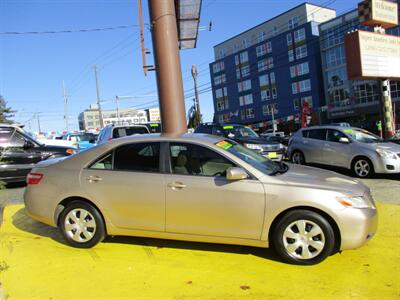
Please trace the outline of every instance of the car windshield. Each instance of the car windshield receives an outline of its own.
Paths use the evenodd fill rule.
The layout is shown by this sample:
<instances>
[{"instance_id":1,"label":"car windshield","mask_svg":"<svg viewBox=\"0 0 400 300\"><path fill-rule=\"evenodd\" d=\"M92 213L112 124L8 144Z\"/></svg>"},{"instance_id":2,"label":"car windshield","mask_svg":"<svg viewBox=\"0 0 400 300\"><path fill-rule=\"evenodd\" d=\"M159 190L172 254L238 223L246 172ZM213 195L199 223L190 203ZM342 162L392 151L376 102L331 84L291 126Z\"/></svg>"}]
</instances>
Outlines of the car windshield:
<instances>
[{"instance_id":1,"label":"car windshield","mask_svg":"<svg viewBox=\"0 0 400 300\"><path fill-rule=\"evenodd\" d=\"M257 138L259 137L257 133L256 133L251 129L247 127L242 126L238 126L228 125L227 126L223 126L223 128L225 135L226 136L233 139L236 138Z\"/></svg>"},{"instance_id":2,"label":"car windshield","mask_svg":"<svg viewBox=\"0 0 400 300\"><path fill-rule=\"evenodd\" d=\"M344 129L343 132L350 136L353 140L358 142L365 143L378 143L383 141L377 136L365 130L361 129Z\"/></svg>"},{"instance_id":3,"label":"car windshield","mask_svg":"<svg viewBox=\"0 0 400 300\"><path fill-rule=\"evenodd\" d=\"M236 156L247 163L251 165L259 171L268 175L272 175L282 170L282 166L263 156L254 151L247 148L233 141L224 140L217 143L215 145L221 148Z\"/></svg>"}]
</instances>

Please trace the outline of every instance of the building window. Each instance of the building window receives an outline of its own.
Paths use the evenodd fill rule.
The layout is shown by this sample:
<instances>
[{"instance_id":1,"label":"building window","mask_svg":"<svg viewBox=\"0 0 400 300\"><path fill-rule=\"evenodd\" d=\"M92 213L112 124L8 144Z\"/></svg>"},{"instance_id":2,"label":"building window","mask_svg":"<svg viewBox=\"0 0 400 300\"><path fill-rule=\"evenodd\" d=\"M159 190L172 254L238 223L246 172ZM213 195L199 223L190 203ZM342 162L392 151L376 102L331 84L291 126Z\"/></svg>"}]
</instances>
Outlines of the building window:
<instances>
[{"instance_id":1,"label":"building window","mask_svg":"<svg viewBox=\"0 0 400 300\"><path fill-rule=\"evenodd\" d=\"M267 74L263 75L262 74L259 78L260 87L264 87L269 85L269 78Z\"/></svg>"},{"instance_id":2,"label":"building window","mask_svg":"<svg viewBox=\"0 0 400 300\"><path fill-rule=\"evenodd\" d=\"M327 50L325 54L326 62L326 67L329 68L335 67L346 63L346 61L344 45L341 45L341 46L331 49Z\"/></svg>"},{"instance_id":3,"label":"building window","mask_svg":"<svg viewBox=\"0 0 400 300\"><path fill-rule=\"evenodd\" d=\"M296 55L296 59L300 59L306 57L307 55L307 46L305 45L298 47L295 49Z\"/></svg>"},{"instance_id":4,"label":"building window","mask_svg":"<svg viewBox=\"0 0 400 300\"><path fill-rule=\"evenodd\" d=\"M246 49L249 45L248 44L248 40L247 39L243 39L242 41L242 45L243 49Z\"/></svg>"},{"instance_id":5,"label":"building window","mask_svg":"<svg viewBox=\"0 0 400 300\"><path fill-rule=\"evenodd\" d=\"M238 82L238 91L241 92L246 91L251 89L251 81L249 78L249 80Z\"/></svg>"},{"instance_id":6,"label":"building window","mask_svg":"<svg viewBox=\"0 0 400 300\"><path fill-rule=\"evenodd\" d=\"M254 109L252 108L247 108L246 111L246 118L254 118Z\"/></svg>"},{"instance_id":7,"label":"building window","mask_svg":"<svg viewBox=\"0 0 400 300\"><path fill-rule=\"evenodd\" d=\"M271 94L269 89L264 89L266 90L261 90L261 101L267 101L271 99Z\"/></svg>"},{"instance_id":8,"label":"building window","mask_svg":"<svg viewBox=\"0 0 400 300\"><path fill-rule=\"evenodd\" d=\"M267 42L267 43L260 45L256 47L256 51L257 57L259 57L267 54L272 52L272 46L271 42Z\"/></svg>"},{"instance_id":9,"label":"building window","mask_svg":"<svg viewBox=\"0 0 400 300\"><path fill-rule=\"evenodd\" d=\"M222 61L220 62L214 63L213 66L213 72L214 74L224 70L225 69L224 66L224 62Z\"/></svg>"},{"instance_id":10,"label":"building window","mask_svg":"<svg viewBox=\"0 0 400 300\"><path fill-rule=\"evenodd\" d=\"M293 66L290 67L290 70L291 78L295 78L295 77L304 75L309 73L309 66L308 62L307 62Z\"/></svg>"},{"instance_id":11,"label":"building window","mask_svg":"<svg viewBox=\"0 0 400 300\"><path fill-rule=\"evenodd\" d=\"M276 83L275 74L276 73L272 72L270 74L270 80L271 84L275 84Z\"/></svg>"},{"instance_id":12,"label":"building window","mask_svg":"<svg viewBox=\"0 0 400 300\"><path fill-rule=\"evenodd\" d=\"M267 59L263 59L259 61L258 62L258 72L260 72L264 71L268 69L268 66Z\"/></svg>"},{"instance_id":13,"label":"building window","mask_svg":"<svg viewBox=\"0 0 400 300\"><path fill-rule=\"evenodd\" d=\"M292 37L291 33L288 33L286 37L287 39L287 45L290 46L292 45L293 41L292 42Z\"/></svg>"},{"instance_id":14,"label":"building window","mask_svg":"<svg viewBox=\"0 0 400 300\"><path fill-rule=\"evenodd\" d=\"M305 29L304 28L294 31L294 42L297 43L304 41L306 37L305 33Z\"/></svg>"},{"instance_id":15,"label":"building window","mask_svg":"<svg viewBox=\"0 0 400 300\"><path fill-rule=\"evenodd\" d=\"M246 111L245 110L241 110L240 113L242 121L243 120L247 119L246 118Z\"/></svg>"},{"instance_id":16,"label":"building window","mask_svg":"<svg viewBox=\"0 0 400 300\"><path fill-rule=\"evenodd\" d=\"M353 85L356 99L356 104L363 104L380 101L379 100L379 94L378 90L379 90L376 82L368 82L363 81L359 82L355 81Z\"/></svg>"},{"instance_id":17,"label":"building window","mask_svg":"<svg viewBox=\"0 0 400 300\"><path fill-rule=\"evenodd\" d=\"M274 88L272 88L272 98L275 99L277 98L277 90L274 86Z\"/></svg>"},{"instance_id":18,"label":"building window","mask_svg":"<svg viewBox=\"0 0 400 300\"><path fill-rule=\"evenodd\" d=\"M224 49L220 49L219 54L219 58L224 58L226 55L226 50Z\"/></svg>"},{"instance_id":19,"label":"building window","mask_svg":"<svg viewBox=\"0 0 400 300\"><path fill-rule=\"evenodd\" d=\"M247 51L243 51L245 52L241 52L239 55L235 55L235 63L237 66L244 63L248 62L248 53Z\"/></svg>"},{"instance_id":20,"label":"building window","mask_svg":"<svg viewBox=\"0 0 400 300\"><path fill-rule=\"evenodd\" d=\"M293 99L294 110L299 110L299 104L300 106L299 102L300 103L298 98L294 98L296 99Z\"/></svg>"},{"instance_id":21,"label":"building window","mask_svg":"<svg viewBox=\"0 0 400 300\"><path fill-rule=\"evenodd\" d=\"M226 110L224 109L229 109L229 103L227 93L227 88L225 87L223 88L217 89L215 92L216 101L217 107L217 111Z\"/></svg>"},{"instance_id":22,"label":"building window","mask_svg":"<svg viewBox=\"0 0 400 300\"><path fill-rule=\"evenodd\" d=\"M258 42L258 43L262 42L266 40L266 32L262 31L260 33L259 31Z\"/></svg>"},{"instance_id":23,"label":"building window","mask_svg":"<svg viewBox=\"0 0 400 300\"><path fill-rule=\"evenodd\" d=\"M330 71L327 72L328 86L328 88L339 87L344 85L344 84L347 80L347 72L346 68L341 68L337 69Z\"/></svg>"},{"instance_id":24,"label":"building window","mask_svg":"<svg viewBox=\"0 0 400 300\"><path fill-rule=\"evenodd\" d=\"M299 82L292 83L292 93L295 94L306 92L310 91L311 89L311 84L310 79L306 79L308 80L299 81Z\"/></svg>"},{"instance_id":25,"label":"building window","mask_svg":"<svg viewBox=\"0 0 400 300\"><path fill-rule=\"evenodd\" d=\"M240 96L239 99L240 106L243 106L248 105L253 103L253 99L252 94L246 94L248 95Z\"/></svg>"},{"instance_id":26,"label":"building window","mask_svg":"<svg viewBox=\"0 0 400 300\"><path fill-rule=\"evenodd\" d=\"M289 18L288 24L288 28L289 30L293 29L298 26L298 17L296 16L294 17L290 19Z\"/></svg>"},{"instance_id":27,"label":"building window","mask_svg":"<svg viewBox=\"0 0 400 300\"><path fill-rule=\"evenodd\" d=\"M301 106L304 107L304 103L306 103L307 102L310 109L311 107L312 109L313 105L312 97L310 96L307 97L302 97L301 100Z\"/></svg>"},{"instance_id":28,"label":"building window","mask_svg":"<svg viewBox=\"0 0 400 300\"><path fill-rule=\"evenodd\" d=\"M274 104L269 104L263 105L262 110L263 108L263 115L272 115L270 114L274 113L274 115L278 113L278 104L276 103L272 103Z\"/></svg>"},{"instance_id":29,"label":"building window","mask_svg":"<svg viewBox=\"0 0 400 300\"><path fill-rule=\"evenodd\" d=\"M289 50L288 53L289 62L293 62L294 60L294 50Z\"/></svg>"},{"instance_id":30,"label":"building window","mask_svg":"<svg viewBox=\"0 0 400 300\"><path fill-rule=\"evenodd\" d=\"M219 85L226 82L226 75L224 74L220 74L222 75L215 76L214 79L214 85Z\"/></svg>"},{"instance_id":31,"label":"building window","mask_svg":"<svg viewBox=\"0 0 400 300\"><path fill-rule=\"evenodd\" d=\"M276 36L278 33L278 28L279 27L275 26L273 28L273 36Z\"/></svg>"}]
</instances>

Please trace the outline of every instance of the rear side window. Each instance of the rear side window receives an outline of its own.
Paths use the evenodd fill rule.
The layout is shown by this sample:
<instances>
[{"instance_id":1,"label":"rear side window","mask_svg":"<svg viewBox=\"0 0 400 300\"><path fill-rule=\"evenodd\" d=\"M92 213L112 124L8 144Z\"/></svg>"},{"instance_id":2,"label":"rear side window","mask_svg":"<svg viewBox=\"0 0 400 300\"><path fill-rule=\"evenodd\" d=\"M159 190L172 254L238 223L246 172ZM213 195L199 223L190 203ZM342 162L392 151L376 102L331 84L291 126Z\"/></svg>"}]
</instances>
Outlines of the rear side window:
<instances>
[{"instance_id":1,"label":"rear side window","mask_svg":"<svg viewBox=\"0 0 400 300\"><path fill-rule=\"evenodd\" d=\"M114 170L125 171L147 172L156 173L160 171L159 165L160 143L135 143L133 144L124 145L117 148L114 153Z\"/></svg>"},{"instance_id":2,"label":"rear side window","mask_svg":"<svg viewBox=\"0 0 400 300\"><path fill-rule=\"evenodd\" d=\"M309 129L308 138L320 140L325 140L326 138L326 134L327 130L325 129L312 129L314 130L310 130Z\"/></svg>"},{"instance_id":3,"label":"rear side window","mask_svg":"<svg viewBox=\"0 0 400 300\"><path fill-rule=\"evenodd\" d=\"M149 131L146 127L142 126L139 126L135 127L124 127L114 128L113 133L113 138L119 138L121 137L128 136L136 134L148 134L149 132Z\"/></svg>"},{"instance_id":4,"label":"rear side window","mask_svg":"<svg viewBox=\"0 0 400 300\"><path fill-rule=\"evenodd\" d=\"M308 137L309 130L306 130L302 131L302 136L306 138Z\"/></svg>"}]
</instances>

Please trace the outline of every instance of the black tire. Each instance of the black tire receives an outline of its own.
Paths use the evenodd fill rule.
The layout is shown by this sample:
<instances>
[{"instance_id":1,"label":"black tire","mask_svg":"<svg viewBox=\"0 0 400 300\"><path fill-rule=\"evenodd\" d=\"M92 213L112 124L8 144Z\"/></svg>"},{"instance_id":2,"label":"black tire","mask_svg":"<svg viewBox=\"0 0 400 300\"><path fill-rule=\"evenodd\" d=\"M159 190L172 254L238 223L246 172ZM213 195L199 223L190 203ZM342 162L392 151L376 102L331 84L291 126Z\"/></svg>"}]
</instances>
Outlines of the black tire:
<instances>
[{"instance_id":1,"label":"black tire","mask_svg":"<svg viewBox=\"0 0 400 300\"><path fill-rule=\"evenodd\" d=\"M374 174L374 170L372 162L367 158L365 157L358 157L353 160L351 167L353 173L355 177L362 178L369 178L373 176Z\"/></svg>"},{"instance_id":2,"label":"black tire","mask_svg":"<svg viewBox=\"0 0 400 300\"><path fill-rule=\"evenodd\" d=\"M68 244L74 247L81 248L90 248L103 241L106 236L105 224L99 211L93 206L83 201L76 200L68 204L62 212L61 212L58 223L59 230ZM67 224L74 226L74 224L78 224L70 217L72 213L77 217L83 217L82 213L86 211L88 214L85 219L81 221L82 226L80 227L85 229L78 234L77 233L77 229L73 229L67 230L66 228ZM81 241L77 241L77 240L80 236ZM84 227L87 223L90 226Z\"/></svg>"},{"instance_id":3,"label":"black tire","mask_svg":"<svg viewBox=\"0 0 400 300\"><path fill-rule=\"evenodd\" d=\"M292 154L291 159L292 163L300 165L305 165L306 163L304 154L300 151L299 150L295 150Z\"/></svg>"},{"instance_id":4,"label":"black tire","mask_svg":"<svg viewBox=\"0 0 400 300\"><path fill-rule=\"evenodd\" d=\"M327 220L322 216L315 212L307 210L293 210L283 216L272 230L271 235L272 245L277 255L285 261L292 264L305 265L312 265L320 262L333 253L335 245L335 236L333 228ZM300 222L304 221L305 232L310 233L312 229L322 233L312 236L301 238L301 232L296 233L297 224L292 224L298 221ZM289 228L296 236L292 238L287 238ZM313 248L312 246L320 245L321 249ZM309 256L305 255L309 253L311 254Z\"/></svg>"}]
</instances>

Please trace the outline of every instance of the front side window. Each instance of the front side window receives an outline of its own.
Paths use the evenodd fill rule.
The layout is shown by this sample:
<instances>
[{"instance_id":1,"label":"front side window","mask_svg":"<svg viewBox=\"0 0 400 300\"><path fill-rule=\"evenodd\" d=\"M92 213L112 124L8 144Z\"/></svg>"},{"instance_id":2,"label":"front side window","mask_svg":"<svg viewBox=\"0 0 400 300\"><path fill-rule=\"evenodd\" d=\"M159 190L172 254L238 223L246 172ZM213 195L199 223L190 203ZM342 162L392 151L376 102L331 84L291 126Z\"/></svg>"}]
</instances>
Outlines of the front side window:
<instances>
[{"instance_id":1,"label":"front side window","mask_svg":"<svg viewBox=\"0 0 400 300\"><path fill-rule=\"evenodd\" d=\"M170 149L171 165L173 174L188 175L192 175L212 177L226 176L226 170L231 167L236 167L233 163L216 152L210 149L198 145L182 143L170 143Z\"/></svg>"},{"instance_id":2,"label":"front side window","mask_svg":"<svg viewBox=\"0 0 400 300\"><path fill-rule=\"evenodd\" d=\"M330 129L328 130L327 141L334 142L339 142L340 140L340 138L346 137L343 133L337 130L334 130Z\"/></svg>"},{"instance_id":3,"label":"front side window","mask_svg":"<svg viewBox=\"0 0 400 300\"><path fill-rule=\"evenodd\" d=\"M159 166L159 161L160 143L135 143L121 146L116 149L114 153L114 170L121 171L148 172L157 173L160 171Z\"/></svg>"}]
</instances>

